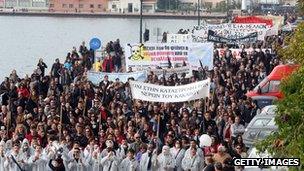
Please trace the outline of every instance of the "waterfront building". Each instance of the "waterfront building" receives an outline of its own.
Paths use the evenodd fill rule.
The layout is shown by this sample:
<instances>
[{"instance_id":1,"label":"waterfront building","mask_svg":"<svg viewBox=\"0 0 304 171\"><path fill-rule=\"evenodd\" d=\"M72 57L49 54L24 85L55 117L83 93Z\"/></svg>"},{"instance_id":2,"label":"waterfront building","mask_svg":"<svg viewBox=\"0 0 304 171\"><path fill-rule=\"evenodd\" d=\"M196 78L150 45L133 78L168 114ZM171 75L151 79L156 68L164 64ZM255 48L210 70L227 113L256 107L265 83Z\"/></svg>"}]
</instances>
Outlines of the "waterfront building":
<instances>
[{"instance_id":1,"label":"waterfront building","mask_svg":"<svg viewBox=\"0 0 304 171\"><path fill-rule=\"evenodd\" d=\"M140 11L140 0L109 0L108 5L108 10L112 12L127 13L139 13ZM148 13L154 13L156 9L157 3L157 1L155 0L143 0L143 12Z\"/></svg>"},{"instance_id":2,"label":"waterfront building","mask_svg":"<svg viewBox=\"0 0 304 171\"><path fill-rule=\"evenodd\" d=\"M0 0L0 8L2 3L4 9L5 8L9 8L13 9L17 11L47 11L48 9L48 0Z\"/></svg>"},{"instance_id":3,"label":"waterfront building","mask_svg":"<svg viewBox=\"0 0 304 171\"><path fill-rule=\"evenodd\" d=\"M87 12L94 13L99 13L104 12L107 10L108 0L49 0L49 10L52 12L73 12L82 13L80 12L89 13Z\"/></svg>"}]
</instances>

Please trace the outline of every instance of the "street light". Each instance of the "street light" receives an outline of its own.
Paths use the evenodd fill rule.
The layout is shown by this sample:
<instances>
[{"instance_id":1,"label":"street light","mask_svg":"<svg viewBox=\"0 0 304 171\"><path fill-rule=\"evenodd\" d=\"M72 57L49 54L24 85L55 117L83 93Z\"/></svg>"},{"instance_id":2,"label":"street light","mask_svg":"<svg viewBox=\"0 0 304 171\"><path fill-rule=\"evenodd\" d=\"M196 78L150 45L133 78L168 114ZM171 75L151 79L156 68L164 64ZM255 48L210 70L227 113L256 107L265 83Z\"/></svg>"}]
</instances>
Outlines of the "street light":
<instances>
[{"instance_id":1,"label":"street light","mask_svg":"<svg viewBox=\"0 0 304 171\"><path fill-rule=\"evenodd\" d=\"M200 26L200 0L198 0L197 6L198 8L198 26Z\"/></svg>"},{"instance_id":2,"label":"street light","mask_svg":"<svg viewBox=\"0 0 304 171\"><path fill-rule=\"evenodd\" d=\"M142 33L143 35L142 30L142 18L143 18L142 14L143 0L140 0L140 43L142 43Z\"/></svg>"}]
</instances>

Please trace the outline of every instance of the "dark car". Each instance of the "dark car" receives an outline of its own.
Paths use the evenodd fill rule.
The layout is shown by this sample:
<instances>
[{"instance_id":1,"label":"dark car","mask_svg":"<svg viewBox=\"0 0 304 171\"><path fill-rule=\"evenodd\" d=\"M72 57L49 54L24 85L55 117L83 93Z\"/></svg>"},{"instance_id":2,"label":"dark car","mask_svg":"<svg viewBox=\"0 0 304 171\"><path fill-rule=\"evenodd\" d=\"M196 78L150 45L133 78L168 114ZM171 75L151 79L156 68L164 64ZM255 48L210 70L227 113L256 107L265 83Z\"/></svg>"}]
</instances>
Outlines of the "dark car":
<instances>
[{"instance_id":1,"label":"dark car","mask_svg":"<svg viewBox=\"0 0 304 171\"><path fill-rule=\"evenodd\" d=\"M275 105L272 105L264 107L261 113L256 115L247 126L243 135L243 140L245 145L249 148L253 147L254 143L256 142L264 139L269 135L274 132L278 129L277 125L275 123L275 115L276 109L277 109Z\"/></svg>"}]
</instances>

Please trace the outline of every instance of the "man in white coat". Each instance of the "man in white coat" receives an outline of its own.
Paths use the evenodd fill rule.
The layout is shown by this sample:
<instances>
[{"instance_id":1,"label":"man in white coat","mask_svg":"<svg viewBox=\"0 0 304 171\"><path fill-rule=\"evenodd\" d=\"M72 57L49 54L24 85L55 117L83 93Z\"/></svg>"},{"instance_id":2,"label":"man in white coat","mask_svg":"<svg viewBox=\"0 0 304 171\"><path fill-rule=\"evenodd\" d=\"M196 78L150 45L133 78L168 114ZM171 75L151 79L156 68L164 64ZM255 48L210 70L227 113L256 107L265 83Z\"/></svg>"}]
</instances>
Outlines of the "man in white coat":
<instances>
[{"instance_id":1,"label":"man in white coat","mask_svg":"<svg viewBox=\"0 0 304 171\"><path fill-rule=\"evenodd\" d=\"M170 149L170 152L173 157L174 157L175 161L175 171L182 171L182 169L181 164L185 154L185 148L184 150L181 146L181 143L178 139L175 143L175 146Z\"/></svg>"},{"instance_id":2,"label":"man in white coat","mask_svg":"<svg viewBox=\"0 0 304 171\"><path fill-rule=\"evenodd\" d=\"M127 155L127 157L121 161L123 162L120 163L120 167L119 171L137 171L138 169L138 165L139 165L137 160L135 159L134 155L135 151L133 149L129 149Z\"/></svg>"},{"instance_id":3,"label":"man in white coat","mask_svg":"<svg viewBox=\"0 0 304 171\"><path fill-rule=\"evenodd\" d=\"M102 171L101 158L100 151L98 145L96 148L94 145L94 150L90 156L89 164L87 168L88 171Z\"/></svg>"},{"instance_id":4,"label":"man in white coat","mask_svg":"<svg viewBox=\"0 0 304 171\"><path fill-rule=\"evenodd\" d=\"M22 158L22 156L20 150L20 144L19 142L15 142L13 145L13 149L10 151L6 157L6 159L4 163L4 169L10 171L20 171L20 169L16 163L13 161L16 161L22 169L24 169L23 167L25 162L24 161Z\"/></svg>"},{"instance_id":5,"label":"man in white coat","mask_svg":"<svg viewBox=\"0 0 304 171\"><path fill-rule=\"evenodd\" d=\"M157 157L157 151L158 150L154 149L154 145L152 144L148 144L147 152L144 153L141 158L140 163L139 170L142 171L157 171L157 165L156 167Z\"/></svg>"},{"instance_id":6,"label":"man in white coat","mask_svg":"<svg viewBox=\"0 0 304 171\"><path fill-rule=\"evenodd\" d=\"M81 158L81 152L79 148L74 148L73 152L73 156L71 161L68 164L68 169L72 171L85 171L86 169L87 164L85 162L83 158L82 156Z\"/></svg>"},{"instance_id":7,"label":"man in white coat","mask_svg":"<svg viewBox=\"0 0 304 171\"><path fill-rule=\"evenodd\" d=\"M202 150L198 147L196 142L195 140L191 140L190 144L190 148L187 149L185 153L185 157L187 156L189 158L191 154L191 150L194 149L196 149L197 154L201 159L204 163L204 155Z\"/></svg>"},{"instance_id":8,"label":"man in white coat","mask_svg":"<svg viewBox=\"0 0 304 171\"><path fill-rule=\"evenodd\" d=\"M158 171L173 171L175 166L175 162L173 157L170 153L170 149L169 146L163 146L162 151L162 152L157 158L157 163Z\"/></svg>"},{"instance_id":9,"label":"man in white coat","mask_svg":"<svg viewBox=\"0 0 304 171\"><path fill-rule=\"evenodd\" d=\"M128 151L128 144L126 140L122 140L122 142L120 146L119 147L116 152L117 152L117 155L119 158L121 162L126 156Z\"/></svg>"},{"instance_id":10,"label":"man in white coat","mask_svg":"<svg viewBox=\"0 0 304 171\"><path fill-rule=\"evenodd\" d=\"M28 162L29 166L30 169L28 170L35 171L44 171L45 169L45 167L48 161L47 162L46 156L43 156L42 153L42 147L39 145L37 145L35 149L34 155L33 155L30 157Z\"/></svg>"},{"instance_id":11,"label":"man in white coat","mask_svg":"<svg viewBox=\"0 0 304 171\"><path fill-rule=\"evenodd\" d=\"M192 148L190 152L190 156L185 156L183 160L182 161L182 167L184 170L185 171L201 171L203 169L203 165L202 162L201 157L197 155L197 150L196 148Z\"/></svg>"},{"instance_id":12,"label":"man in white coat","mask_svg":"<svg viewBox=\"0 0 304 171\"><path fill-rule=\"evenodd\" d=\"M101 164L103 167L103 171L118 171L119 167L119 159L116 155L114 151L109 149L107 156L103 157L101 160Z\"/></svg>"}]
</instances>

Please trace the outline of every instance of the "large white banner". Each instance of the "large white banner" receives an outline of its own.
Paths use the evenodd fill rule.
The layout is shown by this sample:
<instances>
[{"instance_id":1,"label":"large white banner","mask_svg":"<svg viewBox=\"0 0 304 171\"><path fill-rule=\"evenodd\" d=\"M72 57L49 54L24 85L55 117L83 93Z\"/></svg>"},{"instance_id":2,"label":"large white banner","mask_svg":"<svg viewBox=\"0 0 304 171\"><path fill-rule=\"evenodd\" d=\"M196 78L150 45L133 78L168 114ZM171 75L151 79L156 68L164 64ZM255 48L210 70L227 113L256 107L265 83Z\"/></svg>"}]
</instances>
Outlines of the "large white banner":
<instances>
[{"instance_id":1,"label":"large white banner","mask_svg":"<svg viewBox=\"0 0 304 171\"><path fill-rule=\"evenodd\" d=\"M108 80L114 82L118 78L120 82L127 82L129 78L133 78L136 80L141 81L145 81L147 78L147 73L146 71L142 71L127 73L113 73L97 72L89 71L87 75L87 79L93 83L95 85L99 85L99 83L103 80L105 76L108 76Z\"/></svg>"},{"instance_id":2,"label":"large white banner","mask_svg":"<svg viewBox=\"0 0 304 171\"><path fill-rule=\"evenodd\" d=\"M167 43L192 43L192 35L190 34L167 34Z\"/></svg>"},{"instance_id":3,"label":"large white banner","mask_svg":"<svg viewBox=\"0 0 304 171\"><path fill-rule=\"evenodd\" d=\"M210 79L209 79L201 81L185 85L177 86L163 86L145 83L134 81L129 81L133 98L136 99L153 102L181 102L194 100L209 97L210 87Z\"/></svg>"},{"instance_id":4,"label":"large white banner","mask_svg":"<svg viewBox=\"0 0 304 171\"><path fill-rule=\"evenodd\" d=\"M183 66L184 62L188 66L194 68L198 68L202 66L211 69L213 68L213 50L214 48L213 43L181 43L177 44L173 43L148 43L143 45L135 44L128 44L125 49L125 54L126 66L127 68L132 67L135 71L137 67L138 68L159 67L165 68L163 67L168 67L169 63L171 63L172 67L179 66Z\"/></svg>"},{"instance_id":5,"label":"large white banner","mask_svg":"<svg viewBox=\"0 0 304 171\"><path fill-rule=\"evenodd\" d=\"M219 24L215 25L209 24L207 25L195 26L193 30L193 41L196 42L203 42L207 40L208 33L208 29L214 31L217 35L230 39L238 39L246 36L252 33L257 32L258 34L258 40L264 40L265 37L267 32L270 28L265 24L248 24L230 23L227 23L223 24Z\"/></svg>"}]
</instances>

